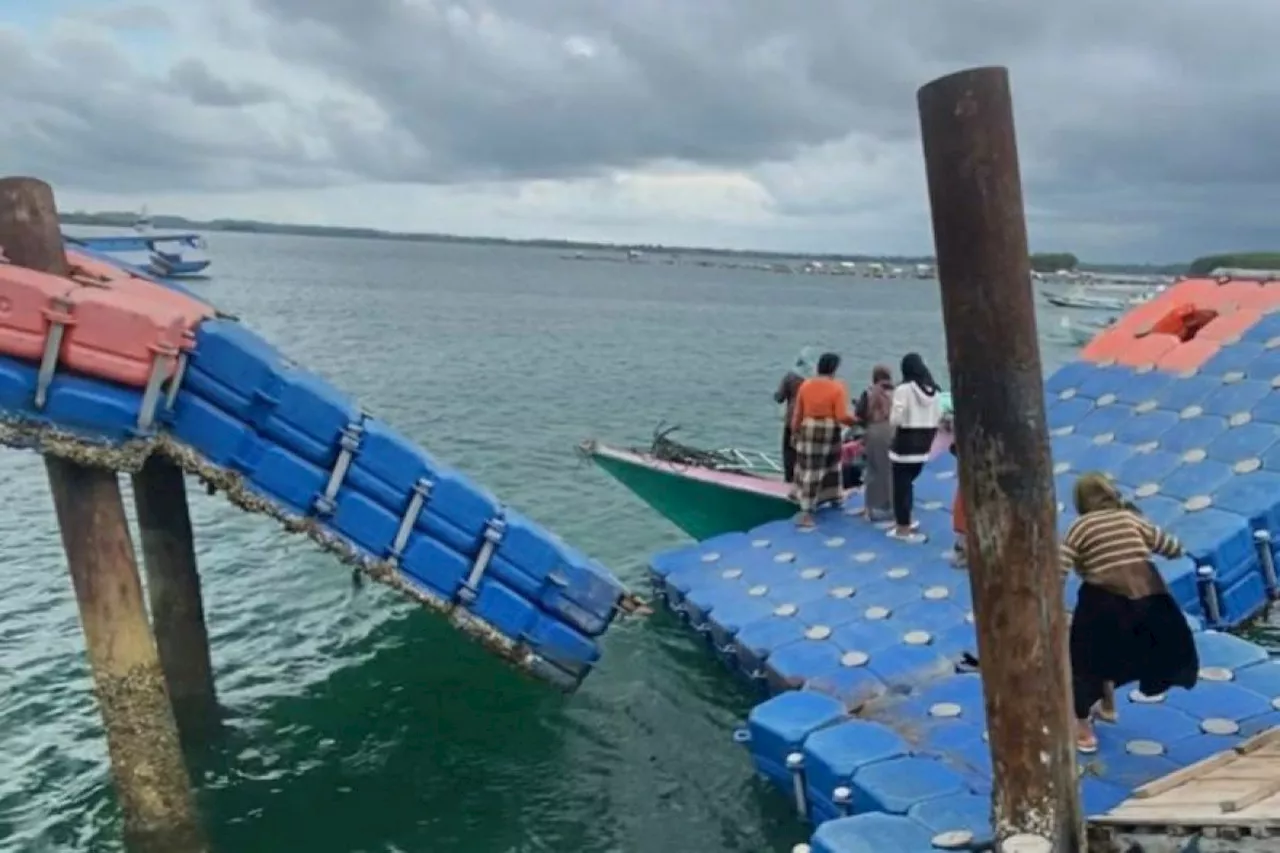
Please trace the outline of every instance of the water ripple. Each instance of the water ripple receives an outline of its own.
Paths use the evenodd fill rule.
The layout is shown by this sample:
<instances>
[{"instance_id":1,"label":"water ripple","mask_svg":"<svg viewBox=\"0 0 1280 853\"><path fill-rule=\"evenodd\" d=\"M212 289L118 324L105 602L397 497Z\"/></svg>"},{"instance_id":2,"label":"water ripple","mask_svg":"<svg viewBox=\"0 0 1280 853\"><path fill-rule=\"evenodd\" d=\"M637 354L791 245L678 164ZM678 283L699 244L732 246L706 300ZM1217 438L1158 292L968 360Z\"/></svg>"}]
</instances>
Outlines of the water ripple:
<instances>
[{"instance_id":1,"label":"water ripple","mask_svg":"<svg viewBox=\"0 0 1280 853\"><path fill-rule=\"evenodd\" d=\"M753 779L749 762L728 736L757 698L712 660L701 640L667 616L617 626L609 635L605 662L576 696L562 697L515 675L432 616L374 585L354 589L347 571L311 545L192 489L192 508L218 687L229 718L224 739L190 758L216 849L238 853L387 851L509 853L784 849L807 834L779 795ZM839 348L855 381L906 343L942 367L942 341L936 290L926 283L877 283L680 267L568 263L544 252L360 241L214 235L218 277L199 286L301 362L360 394L361 403L638 585L649 553L681 543L680 535L572 451L583 437L644 445L659 420L683 424L688 440L773 446L778 438L771 394L779 368L802 344ZM0 518L0 850L117 851L119 822L73 598L40 459L13 452L0 454L7 499Z\"/></svg>"}]
</instances>

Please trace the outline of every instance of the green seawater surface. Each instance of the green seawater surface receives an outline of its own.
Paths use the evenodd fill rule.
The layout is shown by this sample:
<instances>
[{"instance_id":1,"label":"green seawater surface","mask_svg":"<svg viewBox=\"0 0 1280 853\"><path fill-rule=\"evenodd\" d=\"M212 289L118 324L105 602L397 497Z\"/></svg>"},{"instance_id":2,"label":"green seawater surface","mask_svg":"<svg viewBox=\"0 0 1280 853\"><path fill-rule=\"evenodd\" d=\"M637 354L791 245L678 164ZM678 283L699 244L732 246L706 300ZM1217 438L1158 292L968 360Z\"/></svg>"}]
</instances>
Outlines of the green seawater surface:
<instances>
[{"instance_id":1,"label":"green seawater surface","mask_svg":"<svg viewBox=\"0 0 1280 853\"><path fill-rule=\"evenodd\" d=\"M698 639L667 615L619 624L607 635L605 660L577 694L565 698L515 674L427 613L374 584L354 589L349 572L309 543L192 488L193 513L218 685L229 718L226 737L192 756L202 810L218 853L613 853L783 850L809 835L779 794L758 781L730 736L756 699L712 659ZM643 589L647 555L684 541L679 533L574 453L583 437L645 446L659 420L682 425L688 442L774 447L779 415L770 398L781 372L804 344L844 353L843 374L856 389L877 360L894 364L906 350L918 350L945 376L937 283L784 275L683 265L574 262L534 249L219 234L211 237L215 278L195 285L300 361L356 395L374 412ZM4 451L0 463L0 851L119 851L120 824L73 598L41 463L34 455ZM1071 348L1046 336L1042 354L1049 369L1071 357ZM1045 315L1040 326L1051 336L1058 319Z\"/></svg>"}]
</instances>

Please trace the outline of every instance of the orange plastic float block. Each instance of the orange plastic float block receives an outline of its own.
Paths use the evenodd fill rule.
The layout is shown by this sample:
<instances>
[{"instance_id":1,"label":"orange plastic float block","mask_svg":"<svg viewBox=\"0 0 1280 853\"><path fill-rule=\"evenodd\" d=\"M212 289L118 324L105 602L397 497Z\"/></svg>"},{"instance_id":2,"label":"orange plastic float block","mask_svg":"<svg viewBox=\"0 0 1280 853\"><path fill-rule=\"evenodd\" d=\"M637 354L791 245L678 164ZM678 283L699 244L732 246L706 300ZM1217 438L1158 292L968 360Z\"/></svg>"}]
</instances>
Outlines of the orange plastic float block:
<instances>
[{"instance_id":1,"label":"orange plastic float block","mask_svg":"<svg viewBox=\"0 0 1280 853\"><path fill-rule=\"evenodd\" d=\"M1185 305L1197 306L1212 300L1221 286L1215 281L1210 279L1189 279L1176 284L1152 299L1129 310L1112 326L1112 330L1124 330L1135 334L1152 331L1156 323L1179 307Z\"/></svg>"},{"instance_id":2,"label":"orange plastic float block","mask_svg":"<svg viewBox=\"0 0 1280 853\"><path fill-rule=\"evenodd\" d=\"M1196 340L1212 340L1224 344L1230 344L1239 341L1244 334L1262 318L1263 314L1258 309L1241 309L1230 313L1223 313L1209 323L1197 333Z\"/></svg>"},{"instance_id":3,"label":"orange plastic float block","mask_svg":"<svg viewBox=\"0 0 1280 853\"><path fill-rule=\"evenodd\" d=\"M76 251L70 247L66 247L65 252L69 264L72 278L84 284L108 284L117 280L134 278L126 270Z\"/></svg>"},{"instance_id":4,"label":"orange plastic float block","mask_svg":"<svg viewBox=\"0 0 1280 853\"><path fill-rule=\"evenodd\" d=\"M1254 282L1233 281L1226 284L1223 288L1235 288L1236 302L1239 310L1256 310L1264 314L1280 309L1280 281Z\"/></svg>"},{"instance_id":5,"label":"orange plastic float block","mask_svg":"<svg viewBox=\"0 0 1280 853\"><path fill-rule=\"evenodd\" d=\"M210 306L176 290L136 276L118 267L80 253L68 248L66 253L73 278L83 284L126 292L164 303L196 319L195 323L216 316L215 310Z\"/></svg>"},{"instance_id":6,"label":"orange plastic float block","mask_svg":"<svg viewBox=\"0 0 1280 853\"><path fill-rule=\"evenodd\" d=\"M1122 363L1131 363L1122 359L1130 349L1141 342L1161 339L1169 336L1148 336L1144 338L1137 338L1134 329L1124 327L1123 320L1094 337L1092 341L1081 350L1081 359L1097 364ZM1155 359L1147 358L1148 363Z\"/></svg>"},{"instance_id":7,"label":"orange plastic float block","mask_svg":"<svg viewBox=\"0 0 1280 853\"><path fill-rule=\"evenodd\" d=\"M66 297L72 307L59 362L74 371L134 387L142 387L163 382L176 372L178 356L194 347L194 330L200 319L163 302L142 295L98 287L78 287Z\"/></svg>"},{"instance_id":8,"label":"orange plastic float block","mask_svg":"<svg viewBox=\"0 0 1280 853\"><path fill-rule=\"evenodd\" d=\"M1202 332L1201 335L1189 341L1179 343L1164 354L1156 364L1157 369L1178 374L1191 374L1198 370L1214 356L1223 347L1221 342L1204 337Z\"/></svg>"},{"instance_id":9,"label":"orange plastic float block","mask_svg":"<svg viewBox=\"0 0 1280 853\"><path fill-rule=\"evenodd\" d=\"M69 308L69 303L59 304L72 291L78 289L76 283L63 278L8 264L0 264L0 353L28 361L40 361L51 325L64 317Z\"/></svg>"},{"instance_id":10,"label":"orange plastic float block","mask_svg":"<svg viewBox=\"0 0 1280 853\"><path fill-rule=\"evenodd\" d=\"M1091 360L1100 364L1122 364L1131 368L1142 368L1142 366L1153 366L1168 352L1178 345L1178 338L1169 334L1148 334L1140 338L1119 329L1108 329L1106 333L1110 338L1101 346L1096 358Z\"/></svg>"}]
</instances>

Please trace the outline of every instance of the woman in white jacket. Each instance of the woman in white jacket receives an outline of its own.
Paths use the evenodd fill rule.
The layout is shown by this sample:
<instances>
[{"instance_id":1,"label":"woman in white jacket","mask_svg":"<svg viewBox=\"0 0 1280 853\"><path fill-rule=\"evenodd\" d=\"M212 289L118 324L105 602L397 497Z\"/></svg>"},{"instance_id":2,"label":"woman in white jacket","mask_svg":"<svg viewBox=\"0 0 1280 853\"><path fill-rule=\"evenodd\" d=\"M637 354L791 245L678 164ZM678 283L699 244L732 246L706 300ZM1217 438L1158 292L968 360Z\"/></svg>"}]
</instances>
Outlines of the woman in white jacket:
<instances>
[{"instance_id":1,"label":"woman in white jacket","mask_svg":"<svg viewBox=\"0 0 1280 853\"><path fill-rule=\"evenodd\" d=\"M891 538L917 543L925 541L925 536L917 531L918 523L913 522L914 484L928 458L942 415L940 390L920 355L913 352L903 357L901 365L902 381L894 390L890 421L895 430L889 454L892 468L894 523L888 534Z\"/></svg>"}]
</instances>

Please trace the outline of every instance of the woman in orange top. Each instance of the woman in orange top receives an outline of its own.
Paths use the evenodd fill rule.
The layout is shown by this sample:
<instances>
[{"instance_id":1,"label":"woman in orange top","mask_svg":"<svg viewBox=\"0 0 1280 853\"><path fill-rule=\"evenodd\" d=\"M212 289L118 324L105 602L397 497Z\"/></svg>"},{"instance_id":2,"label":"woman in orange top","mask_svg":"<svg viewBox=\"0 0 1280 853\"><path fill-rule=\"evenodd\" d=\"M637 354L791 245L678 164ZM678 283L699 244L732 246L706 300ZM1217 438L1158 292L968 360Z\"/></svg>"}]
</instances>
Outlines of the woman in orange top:
<instances>
[{"instance_id":1,"label":"woman in orange top","mask_svg":"<svg viewBox=\"0 0 1280 853\"><path fill-rule=\"evenodd\" d=\"M841 467L842 427L856 422L849 408L848 393L843 383L834 378L841 359L836 353L824 353L818 360L816 376L805 380L796 395L792 420L792 430L796 453L795 484L801 513L796 522L802 527L811 527L815 524L813 513L820 505L841 502Z\"/></svg>"}]
</instances>

